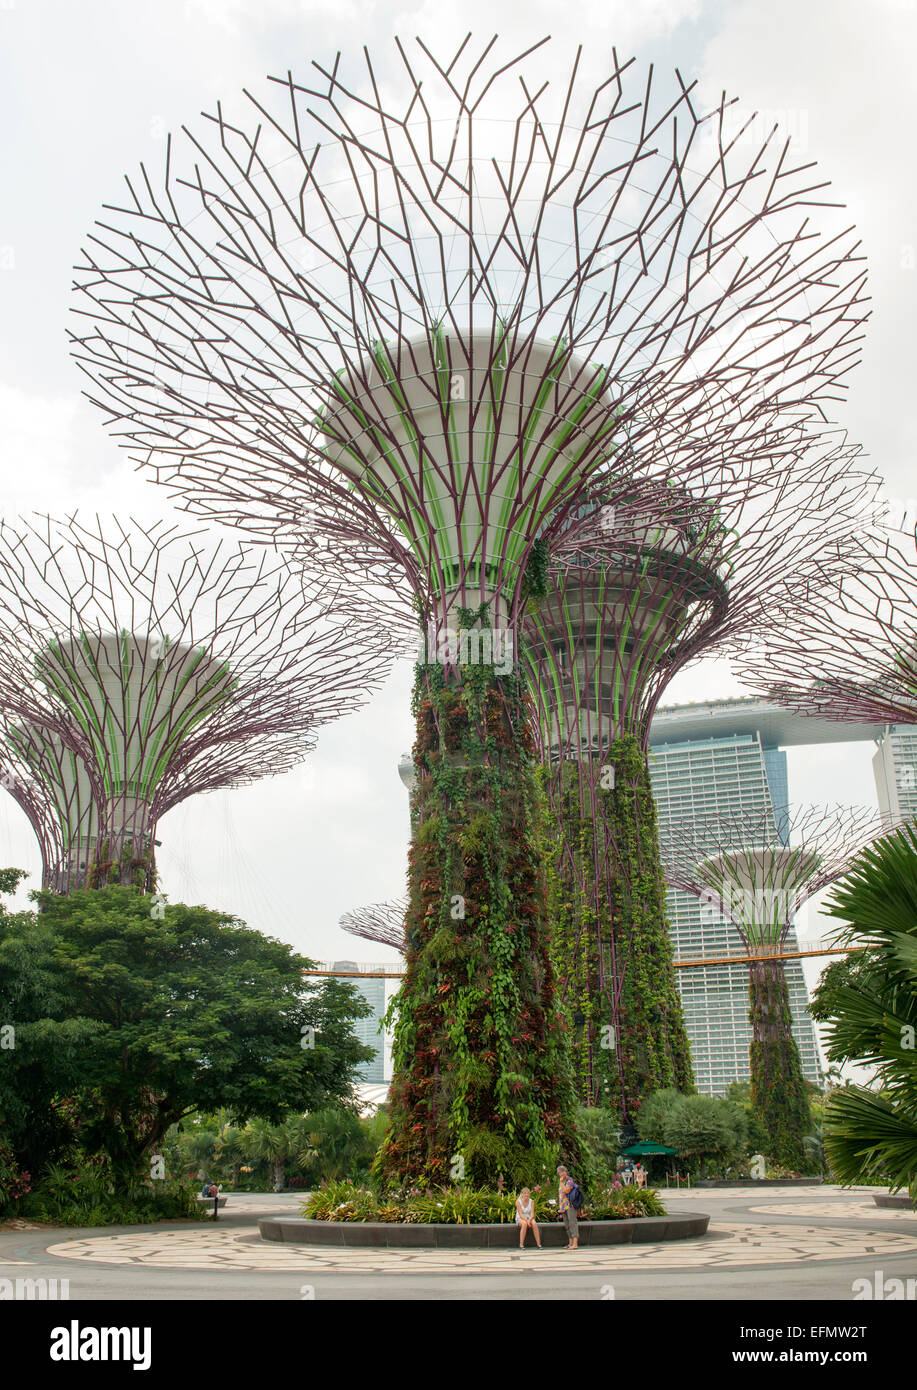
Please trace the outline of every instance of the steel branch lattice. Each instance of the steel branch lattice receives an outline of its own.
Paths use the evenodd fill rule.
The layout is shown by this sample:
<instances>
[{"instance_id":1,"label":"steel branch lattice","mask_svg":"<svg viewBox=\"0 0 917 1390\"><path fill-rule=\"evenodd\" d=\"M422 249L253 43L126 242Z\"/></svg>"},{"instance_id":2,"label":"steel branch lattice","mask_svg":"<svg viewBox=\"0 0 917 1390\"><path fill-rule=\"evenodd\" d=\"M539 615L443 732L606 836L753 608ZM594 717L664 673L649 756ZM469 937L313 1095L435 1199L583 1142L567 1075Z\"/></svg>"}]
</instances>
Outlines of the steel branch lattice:
<instances>
[{"instance_id":1,"label":"steel branch lattice","mask_svg":"<svg viewBox=\"0 0 917 1390\"><path fill-rule=\"evenodd\" d=\"M308 754L320 726L358 706L369 685L384 675L388 664L364 619L335 606L335 590L308 593L300 575L276 555L159 522L151 526L85 523L74 517L63 523L49 518L0 524L0 601L3 611L0 651L0 710L9 790L28 813L42 846L45 884L62 891L85 882L94 860L115 872L122 860L148 861L158 818L192 794L253 781L289 769Z\"/></svg>"},{"instance_id":2,"label":"steel branch lattice","mask_svg":"<svg viewBox=\"0 0 917 1390\"><path fill-rule=\"evenodd\" d=\"M566 71L538 45L509 60L468 43L441 60L420 41L412 57L397 43L398 74L381 81L368 53L363 73L313 63L311 79L286 75L232 118L222 105L168 143L164 170L127 180L127 198L98 221L77 272L80 317L72 348L114 430L192 509L276 536L322 532L383 554L406 575L427 619L486 602L513 627L521 606L527 558L537 534L550 541L592 475L666 474L686 484L711 461L744 476L805 452L805 424L823 420L855 359L865 313L863 260L850 230L819 236L810 214L826 205L825 186L774 131L759 142L726 98L706 112L678 73L668 89L613 53L609 75L592 90L582 77L579 51Z\"/></svg>"},{"instance_id":3,"label":"steel branch lattice","mask_svg":"<svg viewBox=\"0 0 917 1390\"><path fill-rule=\"evenodd\" d=\"M408 906L407 898L402 898L372 905L343 914L338 922L342 929L355 936L394 948L403 954L405 950L405 918Z\"/></svg>"},{"instance_id":4,"label":"steel branch lattice","mask_svg":"<svg viewBox=\"0 0 917 1390\"><path fill-rule=\"evenodd\" d=\"M856 855L871 842L889 832L889 825L875 809L838 806L829 807L777 808L761 811L736 811L669 828L663 839L663 859L669 885L701 898L710 909L721 913L733 925L749 952L769 952L782 945L798 911L807 900L843 875Z\"/></svg>"},{"instance_id":5,"label":"steel branch lattice","mask_svg":"<svg viewBox=\"0 0 917 1390\"><path fill-rule=\"evenodd\" d=\"M786 610L779 595L772 624L743 662L743 678L772 699L803 714L844 721L879 721L891 724L917 724L917 533L912 522L909 527L879 526L864 533L844 569L828 564L808 582L805 605Z\"/></svg>"}]
</instances>

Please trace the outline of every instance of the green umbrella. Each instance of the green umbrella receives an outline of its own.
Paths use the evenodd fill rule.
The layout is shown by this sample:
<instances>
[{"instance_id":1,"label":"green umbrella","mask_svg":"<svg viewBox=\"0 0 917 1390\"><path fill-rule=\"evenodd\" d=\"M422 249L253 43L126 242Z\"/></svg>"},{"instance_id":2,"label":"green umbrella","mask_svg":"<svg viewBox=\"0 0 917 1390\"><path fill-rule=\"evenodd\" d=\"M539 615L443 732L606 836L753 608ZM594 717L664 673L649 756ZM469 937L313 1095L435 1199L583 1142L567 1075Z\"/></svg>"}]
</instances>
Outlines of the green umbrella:
<instances>
[{"instance_id":1,"label":"green umbrella","mask_svg":"<svg viewBox=\"0 0 917 1390\"><path fill-rule=\"evenodd\" d=\"M675 1155L679 1151L651 1142L639 1142L621 1151L622 1156L641 1156L657 1154L662 1154Z\"/></svg>"}]
</instances>

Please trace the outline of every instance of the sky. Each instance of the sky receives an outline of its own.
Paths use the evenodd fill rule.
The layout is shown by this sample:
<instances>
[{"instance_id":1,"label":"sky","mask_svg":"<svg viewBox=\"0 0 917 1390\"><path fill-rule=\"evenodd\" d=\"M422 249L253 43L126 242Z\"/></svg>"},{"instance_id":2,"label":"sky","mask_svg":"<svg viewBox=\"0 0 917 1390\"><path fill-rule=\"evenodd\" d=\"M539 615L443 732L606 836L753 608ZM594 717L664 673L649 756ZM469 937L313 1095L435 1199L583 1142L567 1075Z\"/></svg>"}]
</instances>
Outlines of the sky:
<instances>
[{"instance_id":1,"label":"sky","mask_svg":"<svg viewBox=\"0 0 917 1390\"><path fill-rule=\"evenodd\" d=\"M11 0L0 0L0 457L0 500L6 518L28 511L170 515L167 493L137 473L81 392L83 379L69 356L66 334L73 267L87 233L107 201L118 201L123 174L162 157L166 132L272 74L305 73L313 57L327 64L339 48L357 57L364 42L385 69L394 54L393 37L422 36L441 50L468 30L488 38L498 13L500 38L520 49L552 31L568 46L580 41L595 73L616 49L698 81L708 98L725 90L767 121L778 120L827 180L862 235L873 303L864 355L836 417L886 477L888 498L900 509L916 506L913 324L917 307L917 222L913 150L917 96L911 66L917 33L916 0L606 0L562 7L547 0L405 4L377 0ZM411 742L410 667L403 663L366 708L322 732L317 750L299 770L255 786L190 800L160 822L159 868L167 895L225 909L318 960L393 958L391 952L350 938L336 925L342 912L404 892L409 812L396 764ZM875 804L870 743L788 750L792 800ZM26 867L37 885L41 869L31 830L12 800L0 798L0 863ZM742 693L723 663L706 663L678 677L665 703Z\"/></svg>"}]
</instances>

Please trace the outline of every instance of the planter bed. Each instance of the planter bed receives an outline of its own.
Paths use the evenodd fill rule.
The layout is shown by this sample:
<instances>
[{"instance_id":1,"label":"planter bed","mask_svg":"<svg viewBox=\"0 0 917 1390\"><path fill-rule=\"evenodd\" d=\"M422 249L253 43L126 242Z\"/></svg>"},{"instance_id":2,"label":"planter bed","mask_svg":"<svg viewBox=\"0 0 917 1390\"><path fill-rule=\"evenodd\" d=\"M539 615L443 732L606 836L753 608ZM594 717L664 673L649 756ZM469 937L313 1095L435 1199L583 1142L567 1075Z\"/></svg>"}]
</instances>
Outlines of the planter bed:
<instances>
[{"instance_id":1,"label":"planter bed","mask_svg":"<svg viewBox=\"0 0 917 1390\"><path fill-rule=\"evenodd\" d=\"M917 1212L917 1206L907 1194L886 1194L874 1194L873 1199L876 1205L882 1208L903 1209Z\"/></svg>"},{"instance_id":2,"label":"planter bed","mask_svg":"<svg viewBox=\"0 0 917 1390\"><path fill-rule=\"evenodd\" d=\"M820 1177L783 1179L755 1179L751 1178L739 1180L706 1180L698 1181L693 1184L693 1188L731 1188L785 1186L798 1185L802 1186L823 1185L825 1180ZM670 1192L671 1188L656 1189L662 1192Z\"/></svg>"},{"instance_id":3,"label":"planter bed","mask_svg":"<svg viewBox=\"0 0 917 1390\"><path fill-rule=\"evenodd\" d=\"M518 1248L518 1230L514 1223L482 1224L335 1222L280 1217L260 1219L258 1223L261 1238L268 1241L325 1246L427 1248ZM700 1237L706 1234L710 1216L694 1212L656 1217L627 1218L618 1220L579 1222L580 1246L594 1246L658 1242ZM568 1243L565 1228L561 1222L540 1223L543 1245L555 1249ZM527 1236L526 1249L535 1249L533 1237Z\"/></svg>"}]
</instances>

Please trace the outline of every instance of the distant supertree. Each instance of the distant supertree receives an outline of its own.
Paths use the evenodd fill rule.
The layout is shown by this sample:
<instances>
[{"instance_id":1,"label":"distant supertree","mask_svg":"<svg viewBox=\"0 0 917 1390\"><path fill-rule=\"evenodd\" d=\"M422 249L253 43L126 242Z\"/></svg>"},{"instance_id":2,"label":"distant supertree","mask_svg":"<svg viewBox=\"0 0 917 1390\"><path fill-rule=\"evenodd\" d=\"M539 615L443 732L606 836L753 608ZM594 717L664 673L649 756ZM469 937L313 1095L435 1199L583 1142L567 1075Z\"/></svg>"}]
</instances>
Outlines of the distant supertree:
<instances>
[{"instance_id":1,"label":"distant supertree","mask_svg":"<svg viewBox=\"0 0 917 1390\"><path fill-rule=\"evenodd\" d=\"M847 231L822 239L809 222L825 191L773 133L756 146L726 100L705 112L680 76L665 94L612 53L609 74L593 91L578 78L580 54L557 85L558 59L539 68L539 44L507 62L467 41L441 61L420 40L414 63L398 43L399 75L381 83L370 55L351 77L339 58L300 83L287 73L263 100L246 93L244 113L231 117L223 105L168 146L163 176L129 181L126 201L99 221L78 273L81 319L73 348L111 425L192 509L278 537L319 533L399 568L435 641L418 669L408 965L394 1042L391 1125L378 1168L395 1181L444 1181L460 1155L470 1178L529 1173L535 1154L576 1148L546 941L544 895L534 837L533 747L520 675L493 660L493 641L516 635L526 602L544 581L545 550L586 495L601 505L604 482L648 473L689 481L714 461L746 477L805 454L807 425L824 418L854 360L864 314L860 253Z\"/></svg>"},{"instance_id":2,"label":"distant supertree","mask_svg":"<svg viewBox=\"0 0 917 1390\"><path fill-rule=\"evenodd\" d=\"M342 929L355 936L394 948L403 954L406 948L404 923L408 907L408 900L403 898L372 905L343 914L338 922Z\"/></svg>"},{"instance_id":3,"label":"distant supertree","mask_svg":"<svg viewBox=\"0 0 917 1390\"><path fill-rule=\"evenodd\" d=\"M771 600L778 592L784 607L805 605L811 576L845 572L877 494L878 478L851 469L859 451L828 435L792 466L775 466L766 489L756 491L711 467L694 491L670 484L635 483L616 503L572 518L553 543L546 595L526 616L522 660L535 704L537 737L560 854L555 867L552 940L560 993L575 1024L578 1084L585 1104L612 1104L627 1122L633 1119L643 1096L666 1085L691 1086L689 1051L672 961L647 752L651 718L670 681L698 657L731 653L772 623Z\"/></svg>"},{"instance_id":4,"label":"distant supertree","mask_svg":"<svg viewBox=\"0 0 917 1390\"><path fill-rule=\"evenodd\" d=\"M699 897L707 910L718 912L734 926L750 955L760 957L749 965L750 1022L752 1029L750 1061L752 1107L768 1135L771 1157L794 1168L802 1167L805 1157L803 1140L809 1123L809 1108L798 1049L792 1033L792 1018L782 953L785 939L802 904L841 876L864 846L884 833L883 821L874 809L837 807L738 811L669 828L662 844L666 875L671 886Z\"/></svg>"},{"instance_id":5,"label":"distant supertree","mask_svg":"<svg viewBox=\"0 0 917 1390\"><path fill-rule=\"evenodd\" d=\"M98 810L91 780L82 759L71 747L80 742L79 731L75 729L70 748L55 734L38 724L6 723L1 727L3 770L0 781L27 816L38 841L42 860L42 887L58 892L67 891L72 878L74 883L84 883L99 839Z\"/></svg>"},{"instance_id":6,"label":"distant supertree","mask_svg":"<svg viewBox=\"0 0 917 1390\"><path fill-rule=\"evenodd\" d=\"M853 722L917 723L917 533L912 522L904 527L885 525L865 530L846 568L827 565L823 573L812 578L805 606L790 605L787 612L777 594L771 624L743 663L742 678L774 700L802 714Z\"/></svg>"},{"instance_id":7,"label":"distant supertree","mask_svg":"<svg viewBox=\"0 0 917 1390\"><path fill-rule=\"evenodd\" d=\"M294 766L312 749L317 728L357 706L370 683L384 675L388 665L367 640L367 625L334 610L334 591L306 602L301 578L276 555L168 526L43 520L0 523L0 705L10 790L32 819L41 844L45 885L58 891L122 880L148 889L154 883L153 846L159 817L192 794L253 781Z\"/></svg>"}]
</instances>

